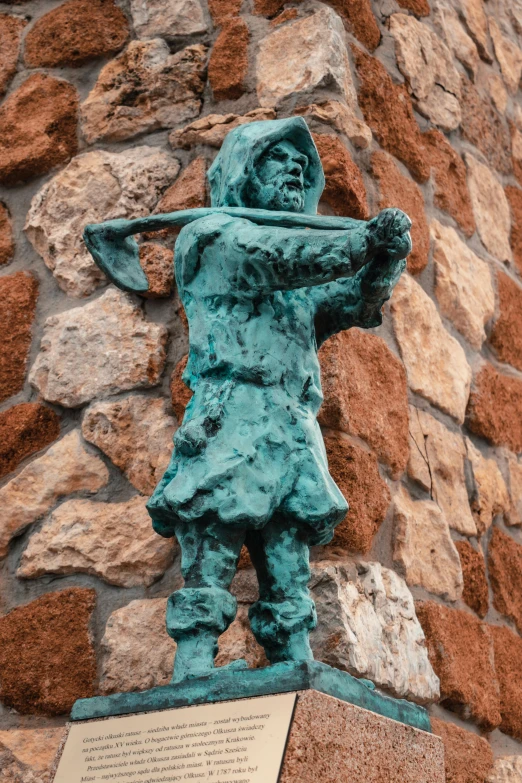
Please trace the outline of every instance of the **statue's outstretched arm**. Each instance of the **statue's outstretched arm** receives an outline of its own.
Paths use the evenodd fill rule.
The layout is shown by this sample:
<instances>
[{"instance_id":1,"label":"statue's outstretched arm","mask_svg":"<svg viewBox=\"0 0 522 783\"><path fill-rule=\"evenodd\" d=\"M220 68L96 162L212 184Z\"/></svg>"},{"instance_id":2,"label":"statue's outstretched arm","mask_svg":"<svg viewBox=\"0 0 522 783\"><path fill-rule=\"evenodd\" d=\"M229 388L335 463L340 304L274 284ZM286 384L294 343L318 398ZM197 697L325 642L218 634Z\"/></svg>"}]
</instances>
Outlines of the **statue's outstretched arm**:
<instances>
[{"instance_id":1,"label":"statue's outstretched arm","mask_svg":"<svg viewBox=\"0 0 522 783\"><path fill-rule=\"evenodd\" d=\"M313 303L315 310L315 319L316 339L319 346L332 335L355 326L366 328L379 326L382 322L382 307L391 296L394 288L406 265L406 259L396 259L384 254L377 256L354 276L350 278L343 278L327 284L309 289L307 293Z\"/></svg>"}]
</instances>

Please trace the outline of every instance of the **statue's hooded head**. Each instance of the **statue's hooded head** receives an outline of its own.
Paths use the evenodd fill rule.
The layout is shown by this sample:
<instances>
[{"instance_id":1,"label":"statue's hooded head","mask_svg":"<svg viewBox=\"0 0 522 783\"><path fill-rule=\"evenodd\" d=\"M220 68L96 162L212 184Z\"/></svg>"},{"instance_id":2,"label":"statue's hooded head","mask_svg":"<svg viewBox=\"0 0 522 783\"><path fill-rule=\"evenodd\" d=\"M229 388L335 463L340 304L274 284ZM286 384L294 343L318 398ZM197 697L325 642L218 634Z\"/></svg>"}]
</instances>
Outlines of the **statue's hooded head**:
<instances>
[{"instance_id":1,"label":"statue's hooded head","mask_svg":"<svg viewBox=\"0 0 522 783\"><path fill-rule=\"evenodd\" d=\"M228 134L221 149L208 173L211 190L211 205L217 207L245 207L316 214L318 202L325 185L323 170L318 153L307 125L302 117L278 120L255 122L239 126Z\"/></svg>"}]
</instances>

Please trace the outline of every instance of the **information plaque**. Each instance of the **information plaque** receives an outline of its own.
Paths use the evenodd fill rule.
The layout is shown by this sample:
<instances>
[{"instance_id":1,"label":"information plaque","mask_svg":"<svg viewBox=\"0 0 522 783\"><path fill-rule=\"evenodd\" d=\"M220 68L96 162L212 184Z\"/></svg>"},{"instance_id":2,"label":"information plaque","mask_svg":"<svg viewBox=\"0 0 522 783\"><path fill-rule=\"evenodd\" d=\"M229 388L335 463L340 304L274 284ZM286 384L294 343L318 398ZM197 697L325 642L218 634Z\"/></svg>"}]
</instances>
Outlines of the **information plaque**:
<instances>
[{"instance_id":1,"label":"information plaque","mask_svg":"<svg viewBox=\"0 0 522 783\"><path fill-rule=\"evenodd\" d=\"M71 725L53 783L208 783L277 783L296 699L295 692L278 695L204 705L75 724Z\"/></svg>"}]
</instances>

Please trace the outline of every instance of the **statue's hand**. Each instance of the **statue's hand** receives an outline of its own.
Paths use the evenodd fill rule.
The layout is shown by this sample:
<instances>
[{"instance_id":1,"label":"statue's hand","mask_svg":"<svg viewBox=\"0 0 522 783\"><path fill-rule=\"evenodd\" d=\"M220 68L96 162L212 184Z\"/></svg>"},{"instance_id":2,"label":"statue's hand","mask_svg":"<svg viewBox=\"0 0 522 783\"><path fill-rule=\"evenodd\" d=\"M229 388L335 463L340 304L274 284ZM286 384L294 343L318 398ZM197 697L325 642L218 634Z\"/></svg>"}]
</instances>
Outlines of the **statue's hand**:
<instances>
[{"instance_id":1,"label":"statue's hand","mask_svg":"<svg viewBox=\"0 0 522 783\"><path fill-rule=\"evenodd\" d=\"M411 251L411 239L410 234L411 220L405 213L398 209L384 209L376 217L369 221L366 227L368 239L369 255L373 257L383 254L395 260L404 259Z\"/></svg>"}]
</instances>

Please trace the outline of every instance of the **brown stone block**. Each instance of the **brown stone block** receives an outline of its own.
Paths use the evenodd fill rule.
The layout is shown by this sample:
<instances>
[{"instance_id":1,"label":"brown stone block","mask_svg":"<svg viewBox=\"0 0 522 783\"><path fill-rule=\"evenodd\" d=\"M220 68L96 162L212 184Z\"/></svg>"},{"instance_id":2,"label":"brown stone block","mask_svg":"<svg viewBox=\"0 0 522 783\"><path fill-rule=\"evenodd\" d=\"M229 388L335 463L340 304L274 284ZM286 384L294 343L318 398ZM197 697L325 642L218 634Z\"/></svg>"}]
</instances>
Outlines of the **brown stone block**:
<instances>
[{"instance_id":1,"label":"brown stone block","mask_svg":"<svg viewBox=\"0 0 522 783\"><path fill-rule=\"evenodd\" d=\"M24 28L27 24L27 20L21 17L7 14L0 14L0 96L4 95L11 80L16 72L21 40L22 32Z\"/></svg>"},{"instance_id":2,"label":"brown stone block","mask_svg":"<svg viewBox=\"0 0 522 783\"><path fill-rule=\"evenodd\" d=\"M248 53L249 31L246 22L241 18L231 18L224 20L222 28L214 45L210 58L208 68L208 75L214 98L218 101L226 99L238 99L245 91L244 83L248 69Z\"/></svg>"},{"instance_id":3,"label":"brown stone block","mask_svg":"<svg viewBox=\"0 0 522 783\"><path fill-rule=\"evenodd\" d=\"M69 0L37 20L25 39L25 63L30 67L55 67L67 65L79 66L91 59L116 52L123 47L129 37L128 23L123 11L115 5L113 0Z\"/></svg>"},{"instance_id":4,"label":"brown stone block","mask_svg":"<svg viewBox=\"0 0 522 783\"><path fill-rule=\"evenodd\" d=\"M493 752L487 741L474 733L465 730L453 724L432 717L431 722L433 733L441 738L444 744L444 752L446 783L485 783L493 765Z\"/></svg>"},{"instance_id":5,"label":"brown stone block","mask_svg":"<svg viewBox=\"0 0 522 783\"><path fill-rule=\"evenodd\" d=\"M0 698L4 705L22 714L35 714L58 715L68 713L76 699L93 696L96 673L95 653L89 631L89 623L95 605L96 595L94 589L72 588L48 594L26 605L17 608L0 618Z\"/></svg>"},{"instance_id":6,"label":"brown stone block","mask_svg":"<svg viewBox=\"0 0 522 783\"><path fill-rule=\"evenodd\" d=\"M482 99L473 84L463 76L462 81L462 95L461 106L462 112L461 133L464 138L479 149L485 156L490 166L505 174L510 173L512 169L511 146L511 141L509 129L505 121L498 114L490 101Z\"/></svg>"},{"instance_id":7,"label":"brown stone block","mask_svg":"<svg viewBox=\"0 0 522 783\"><path fill-rule=\"evenodd\" d=\"M327 0L326 4L333 8L342 18L346 27L369 51L373 51L380 44L381 34L369 0ZM285 0L254 0L254 13L265 16L274 17L285 6Z\"/></svg>"},{"instance_id":8,"label":"brown stone block","mask_svg":"<svg viewBox=\"0 0 522 783\"><path fill-rule=\"evenodd\" d=\"M237 16L239 14L243 0L209 0L208 7L213 21L216 26L220 26L228 18Z\"/></svg>"},{"instance_id":9,"label":"brown stone block","mask_svg":"<svg viewBox=\"0 0 522 783\"><path fill-rule=\"evenodd\" d=\"M36 279L28 273L20 272L0 279L0 301L2 305L0 309L0 402L17 393L23 388L27 360L31 342L31 332L35 311L38 292L38 285Z\"/></svg>"},{"instance_id":10,"label":"brown stone block","mask_svg":"<svg viewBox=\"0 0 522 783\"><path fill-rule=\"evenodd\" d=\"M0 478L11 472L27 457L35 453L54 441L59 436L59 419L52 409L38 403L23 403L12 407L0 414Z\"/></svg>"},{"instance_id":11,"label":"brown stone block","mask_svg":"<svg viewBox=\"0 0 522 783\"><path fill-rule=\"evenodd\" d=\"M78 95L76 89L68 82L50 77L42 73L30 75L23 84L3 102L0 108L0 183L10 186L45 173L76 154L78 147L77 135Z\"/></svg>"},{"instance_id":12,"label":"brown stone block","mask_svg":"<svg viewBox=\"0 0 522 783\"><path fill-rule=\"evenodd\" d=\"M407 213L412 220L412 227L411 232L413 249L407 260L408 271L412 274L417 274L424 269L428 262L430 239L428 226L424 210L424 201L422 193L419 188L413 181L402 175L390 156L384 153L377 152L372 155L372 171L379 183L380 194L379 209L396 207Z\"/></svg>"},{"instance_id":13,"label":"brown stone block","mask_svg":"<svg viewBox=\"0 0 522 783\"><path fill-rule=\"evenodd\" d=\"M456 541L455 545L459 553L461 563L464 582L464 588L462 597L466 604L482 618L487 614L489 603L489 594L486 576L485 560L481 552L476 551L468 541Z\"/></svg>"},{"instance_id":14,"label":"brown stone block","mask_svg":"<svg viewBox=\"0 0 522 783\"><path fill-rule=\"evenodd\" d=\"M352 783L358 781L368 783L444 783L444 757L442 741L437 737L315 691L299 692L281 773L280 783Z\"/></svg>"},{"instance_id":15,"label":"brown stone block","mask_svg":"<svg viewBox=\"0 0 522 783\"><path fill-rule=\"evenodd\" d=\"M329 205L336 215L352 217L356 219L367 220L370 216L367 200L366 190L360 170L354 162L348 150L336 136L323 134L312 134L320 156L326 180L326 184L321 199Z\"/></svg>"},{"instance_id":16,"label":"brown stone block","mask_svg":"<svg viewBox=\"0 0 522 783\"><path fill-rule=\"evenodd\" d=\"M174 182L163 194L154 211L156 213L165 213L188 209L203 207L207 205L207 193L206 164L204 158L199 157L191 161Z\"/></svg>"},{"instance_id":17,"label":"brown stone block","mask_svg":"<svg viewBox=\"0 0 522 783\"><path fill-rule=\"evenodd\" d=\"M501 731L522 741L522 639L506 627L489 625L494 644L494 651L495 669L500 688L501 713L502 719L500 726Z\"/></svg>"},{"instance_id":18,"label":"brown stone block","mask_svg":"<svg viewBox=\"0 0 522 783\"><path fill-rule=\"evenodd\" d=\"M151 242L147 242L139 246L139 257L140 265L146 275L149 286L148 290L142 294L147 298L161 298L168 297L171 293L174 282L174 259L172 250L156 243Z\"/></svg>"},{"instance_id":19,"label":"brown stone block","mask_svg":"<svg viewBox=\"0 0 522 783\"><path fill-rule=\"evenodd\" d=\"M393 477L398 478L405 469L409 454L407 385L404 367L397 357L391 352L383 339L355 328L335 335L325 342L319 353L321 366L324 401L318 417L320 424L326 427L342 431L365 440L375 453L379 460L389 466Z\"/></svg>"},{"instance_id":20,"label":"brown stone block","mask_svg":"<svg viewBox=\"0 0 522 783\"><path fill-rule=\"evenodd\" d=\"M188 356L184 356L175 367L171 377L170 388L173 409L179 424L181 424L184 415L185 409L192 396L193 392L186 386L182 379L183 374L187 365L188 360Z\"/></svg>"},{"instance_id":21,"label":"brown stone block","mask_svg":"<svg viewBox=\"0 0 522 783\"><path fill-rule=\"evenodd\" d=\"M499 373L491 364L486 364L482 368L475 379L467 410L467 424L470 430L494 444L500 446L506 446L512 451L516 453L522 452L522 380Z\"/></svg>"},{"instance_id":22,"label":"brown stone block","mask_svg":"<svg viewBox=\"0 0 522 783\"><path fill-rule=\"evenodd\" d=\"M475 722L487 731L494 730L501 722L499 693L493 665L492 639L487 626L465 611L450 609L433 601L416 603L416 613L425 633L430 662L439 678L441 687L441 703L448 708Z\"/></svg>"},{"instance_id":23,"label":"brown stone block","mask_svg":"<svg viewBox=\"0 0 522 783\"><path fill-rule=\"evenodd\" d=\"M10 262L14 256L15 248L11 220L9 212L6 206L0 202L0 265L4 265Z\"/></svg>"},{"instance_id":24,"label":"brown stone block","mask_svg":"<svg viewBox=\"0 0 522 783\"><path fill-rule=\"evenodd\" d=\"M391 500L390 492L387 485L380 476L377 461L374 455L338 436L327 436L324 440L327 452L329 469L334 480L350 505L350 509L344 520L337 527L329 548L352 552L368 553L371 548L373 539L384 519Z\"/></svg>"},{"instance_id":25,"label":"brown stone block","mask_svg":"<svg viewBox=\"0 0 522 783\"><path fill-rule=\"evenodd\" d=\"M520 274L522 274L522 189L510 185L505 188L505 192L510 206L512 223L511 228L510 244L513 252L513 258Z\"/></svg>"},{"instance_id":26,"label":"brown stone block","mask_svg":"<svg viewBox=\"0 0 522 783\"><path fill-rule=\"evenodd\" d=\"M426 150L426 156L432 171L435 183L434 202L437 207L446 212L456 221L466 236L471 236L475 229L475 223L467 181L466 167L462 159L440 131L433 129L423 134L423 140Z\"/></svg>"},{"instance_id":27,"label":"brown stone block","mask_svg":"<svg viewBox=\"0 0 522 783\"><path fill-rule=\"evenodd\" d=\"M422 17L429 16L431 11L430 6L427 0L397 0L400 7L410 11L417 17Z\"/></svg>"},{"instance_id":28,"label":"brown stone block","mask_svg":"<svg viewBox=\"0 0 522 783\"><path fill-rule=\"evenodd\" d=\"M510 537L497 528L494 528L489 544L488 557L488 565L490 580L494 595L493 605L500 612L514 621L518 629L522 634L522 546L518 544Z\"/></svg>"},{"instance_id":29,"label":"brown stone block","mask_svg":"<svg viewBox=\"0 0 522 783\"><path fill-rule=\"evenodd\" d=\"M424 182L429 178L430 172L429 160L425 152L421 133L414 116L410 98L405 85L395 85L384 67L378 60L369 56L357 47L352 45L352 49L360 81L358 98L360 107L367 122L381 146L404 163L417 181ZM393 105L393 111L389 110Z\"/></svg>"},{"instance_id":30,"label":"brown stone block","mask_svg":"<svg viewBox=\"0 0 522 783\"><path fill-rule=\"evenodd\" d=\"M522 370L522 288L504 272L498 271L497 276L497 282L500 310L499 316L495 323L490 336L490 343L495 348L498 358L503 362L507 362L519 370Z\"/></svg>"}]
</instances>

